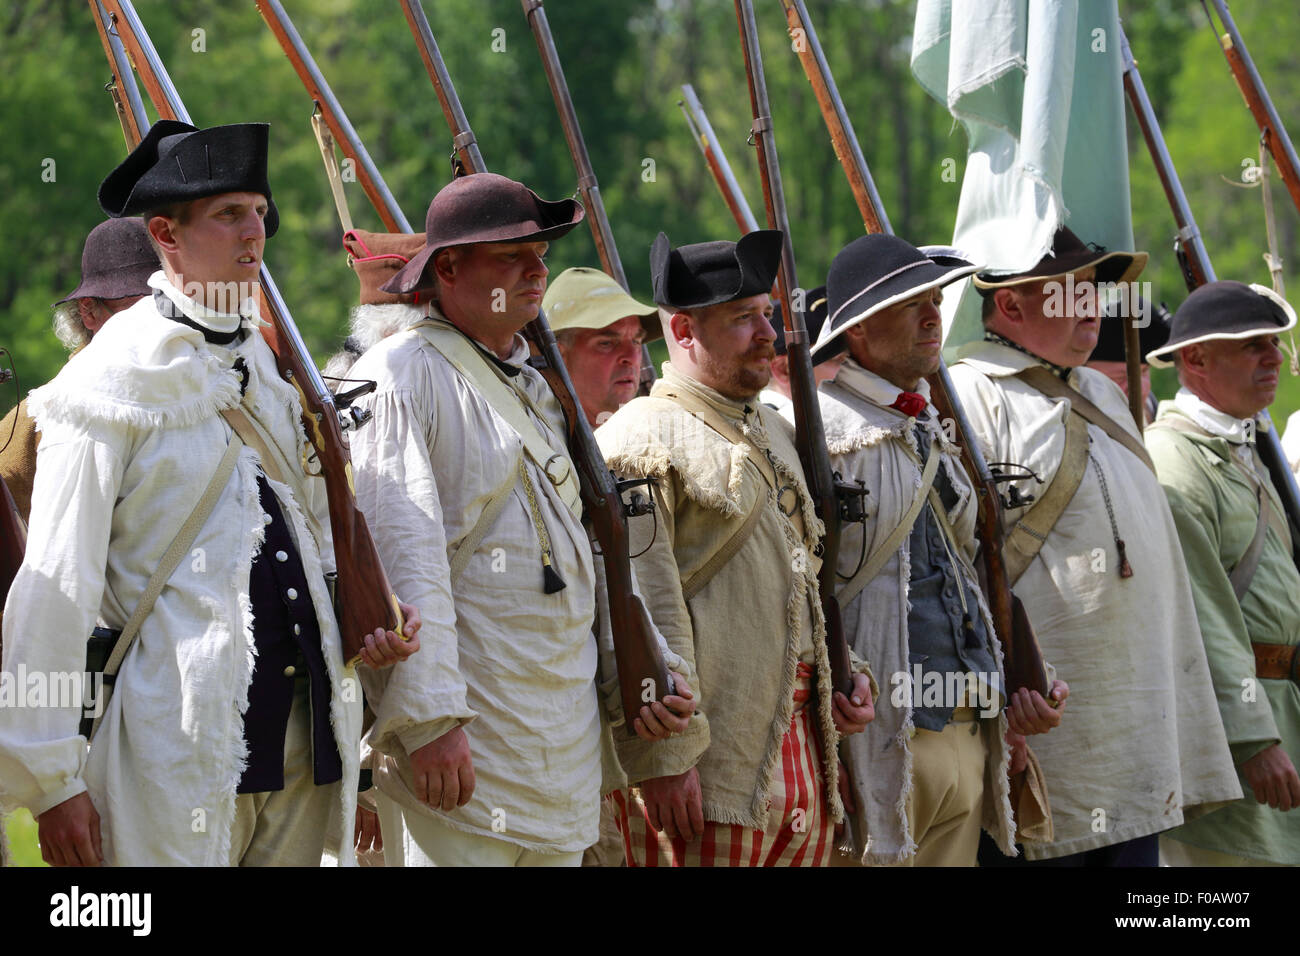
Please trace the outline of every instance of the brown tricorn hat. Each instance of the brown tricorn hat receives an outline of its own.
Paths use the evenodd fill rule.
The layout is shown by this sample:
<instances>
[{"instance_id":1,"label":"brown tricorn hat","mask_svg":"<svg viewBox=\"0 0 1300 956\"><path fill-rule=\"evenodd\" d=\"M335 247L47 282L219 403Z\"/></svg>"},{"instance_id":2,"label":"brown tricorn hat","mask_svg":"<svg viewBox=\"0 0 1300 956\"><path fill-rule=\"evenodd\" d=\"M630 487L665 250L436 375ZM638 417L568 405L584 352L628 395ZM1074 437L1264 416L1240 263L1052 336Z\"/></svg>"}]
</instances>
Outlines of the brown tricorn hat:
<instances>
[{"instance_id":1,"label":"brown tricorn hat","mask_svg":"<svg viewBox=\"0 0 1300 956\"><path fill-rule=\"evenodd\" d=\"M426 268L431 260L442 248L479 243L550 241L565 234L583 220L585 213L581 204L572 199L547 202L522 184L496 174L478 173L457 178L438 192L430 204L426 218L426 247L380 288L384 293L407 294L435 287L435 281Z\"/></svg>"},{"instance_id":2,"label":"brown tricorn hat","mask_svg":"<svg viewBox=\"0 0 1300 956\"><path fill-rule=\"evenodd\" d=\"M398 294L382 292L381 287L425 247L425 236L421 234L393 233L377 233L354 229L344 233L343 244L349 255L349 264L360 281L360 305L413 304L420 298L415 294Z\"/></svg>"}]
</instances>

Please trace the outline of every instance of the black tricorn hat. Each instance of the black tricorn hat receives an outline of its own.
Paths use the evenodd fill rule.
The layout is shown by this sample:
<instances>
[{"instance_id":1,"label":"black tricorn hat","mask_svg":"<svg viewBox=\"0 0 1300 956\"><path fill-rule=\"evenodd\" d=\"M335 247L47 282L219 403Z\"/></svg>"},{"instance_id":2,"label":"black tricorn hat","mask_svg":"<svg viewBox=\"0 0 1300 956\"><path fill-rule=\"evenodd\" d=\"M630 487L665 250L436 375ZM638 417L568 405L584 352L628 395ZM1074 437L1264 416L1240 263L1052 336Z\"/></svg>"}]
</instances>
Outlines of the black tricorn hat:
<instances>
[{"instance_id":1,"label":"black tricorn hat","mask_svg":"<svg viewBox=\"0 0 1300 956\"><path fill-rule=\"evenodd\" d=\"M652 246L650 260L653 297L656 304L674 308L701 308L770 292L780 264L783 236L779 230L756 230L733 242L725 240L692 244L673 249L666 234L660 231Z\"/></svg>"},{"instance_id":2,"label":"black tricorn hat","mask_svg":"<svg viewBox=\"0 0 1300 956\"><path fill-rule=\"evenodd\" d=\"M1141 273L1148 260L1147 252L1108 251L1103 247L1084 243L1068 227L1060 226L1053 237L1052 248L1030 269L1021 273L997 274L988 271L977 274L972 281L976 289L987 295L989 290L1019 285L1039 279L1047 279L1075 272L1090 267L1096 267L1096 282L1122 282L1131 280Z\"/></svg>"},{"instance_id":3,"label":"black tricorn hat","mask_svg":"<svg viewBox=\"0 0 1300 956\"><path fill-rule=\"evenodd\" d=\"M153 125L138 145L100 185L98 195L100 206L113 219L141 214L160 207L231 192L255 192L267 197L268 208L264 223L268 238L278 230L278 211L272 199L267 173L269 125L261 123L238 124L200 129L179 121L161 120Z\"/></svg>"},{"instance_id":4,"label":"black tricorn hat","mask_svg":"<svg viewBox=\"0 0 1300 956\"><path fill-rule=\"evenodd\" d=\"M928 247L921 249L895 235L873 234L860 237L847 244L832 261L827 280L828 318L813 346L812 362L819 365L845 349L842 333L884 309L912 298L928 290L942 287L976 271L980 267L962 256L959 251L948 247Z\"/></svg>"},{"instance_id":5,"label":"black tricorn hat","mask_svg":"<svg viewBox=\"0 0 1300 956\"><path fill-rule=\"evenodd\" d=\"M1088 361L1125 361L1124 326L1126 322L1141 323L1142 301L1138 300L1137 316L1128 316L1122 313L1129 310L1110 305L1106 308L1100 321L1098 341ZM1149 321L1144 325L1138 325L1141 362L1147 361L1145 357L1150 351L1161 348L1170 338L1171 314L1163 305L1150 304Z\"/></svg>"},{"instance_id":6,"label":"black tricorn hat","mask_svg":"<svg viewBox=\"0 0 1300 956\"><path fill-rule=\"evenodd\" d=\"M820 286L805 292L805 324L810 343L816 341L825 322L827 314L826 286ZM786 355L784 319L781 304L776 302L770 321L776 334L774 347L778 355Z\"/></svg>"},{"instance_id":7,"label":"black tricorn hat","mask_svg":"<svg viewBox=\"0 0 1300 956\"><path fill-rule=\"evenodd\" d=\"M458 177L438 191L429 206L426 217L426 243L424 248L379 289L384 292L403 295L432 288L437 284L427 273L427 264L442 249L459 245L508 242L543 242L562 236L583 220L585 212L581 204L572 199L545 201L523 184L497 174L477 173Z\"/></svg>"},{"instance_id":8,"label":"black tricorn hat","mask_svg":"<svg viewBox=\"0 0 1300 956\"><path fill-rule=\"evenodd\" d=\"M1265 286L1226 280L1208 282L1192 292L1175 313L1168 343L1146 355L1148 362L1154 367L1169 367L1173 354L1186 346L1216 339L1240 340L1289 330L1297 325L1297 313L1280 295Z\"/></svg>"},{"instance_id":9,"label":"black tricorn hat","mask_svg":"<svg viewBox=\"0 0 1300 956\"><path fill-rule=\"evenodd\" d=\"M148 277L161 268L158 255L149 241L144 222L140 218L108 219L98 225L88 235L83 248L81 264L81 281L73 291L55 304L82 298L115 299L149 295L153 292L147 283Z\"/></svg>"}]
</instances>

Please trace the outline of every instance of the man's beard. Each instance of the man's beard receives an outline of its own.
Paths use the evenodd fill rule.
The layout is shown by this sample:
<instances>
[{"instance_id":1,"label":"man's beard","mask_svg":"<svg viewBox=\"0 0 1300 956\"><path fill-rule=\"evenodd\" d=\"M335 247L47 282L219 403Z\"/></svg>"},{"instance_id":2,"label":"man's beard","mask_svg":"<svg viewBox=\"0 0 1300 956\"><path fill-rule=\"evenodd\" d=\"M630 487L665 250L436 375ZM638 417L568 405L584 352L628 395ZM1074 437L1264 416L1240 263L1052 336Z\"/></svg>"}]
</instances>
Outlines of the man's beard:
<instances>
[{"instance_id":1,"label":"man's beard","mask_svg":"<svg viewBox=\"0 0 1300 956\"><path fill-rule=\"evenodd\" d=\"M770 363L766 370L753 370L746 367L744 363L759 357L775 358L775 352L771 347L749 351L729 364L718 362L706 353L702 356L701 366L713 381L715 390L729 398L744 401L754 398L769 384L771 378Z\"/></svg>"}]
</instances>

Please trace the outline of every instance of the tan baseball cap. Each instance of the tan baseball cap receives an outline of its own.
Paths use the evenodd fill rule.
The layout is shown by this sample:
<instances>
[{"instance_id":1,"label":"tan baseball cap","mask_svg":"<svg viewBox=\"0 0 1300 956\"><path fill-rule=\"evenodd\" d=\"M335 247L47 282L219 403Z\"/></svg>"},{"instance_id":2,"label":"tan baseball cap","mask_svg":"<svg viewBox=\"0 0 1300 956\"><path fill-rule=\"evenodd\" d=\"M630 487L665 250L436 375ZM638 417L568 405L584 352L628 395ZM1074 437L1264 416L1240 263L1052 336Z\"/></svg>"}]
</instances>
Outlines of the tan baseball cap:
<instances>
[{"instance_id":1,"label":"tan baseball cap","mask_svg":"<svg viewBox=\"0 0 1300 956\"><path fill-rule=\"evenodd\" d=\"M568 329L597 329L604 328L628 316L639 316L648 341L663 337L656 307L638 302L622 289L615 280L600 270L586 267L576 267L565 270L549 285L543 300L543 308L552 330L557 332Z\"/></svg>"}]
</instances>

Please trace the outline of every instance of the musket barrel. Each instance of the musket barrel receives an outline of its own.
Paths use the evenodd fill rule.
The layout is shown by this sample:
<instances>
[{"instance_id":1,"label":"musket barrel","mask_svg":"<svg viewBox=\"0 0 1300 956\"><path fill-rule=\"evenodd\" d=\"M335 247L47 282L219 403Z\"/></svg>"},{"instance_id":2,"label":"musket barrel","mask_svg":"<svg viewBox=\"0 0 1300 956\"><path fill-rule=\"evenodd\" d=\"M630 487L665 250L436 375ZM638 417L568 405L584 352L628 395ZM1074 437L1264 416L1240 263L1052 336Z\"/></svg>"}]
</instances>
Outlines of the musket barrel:
<instances>
[{"instance_id":1,"label":"musket barrel","mask_svg":"<svg viewBox=\"0 0 1300 956\"><path fill-rule=\"evenodd\" d=\"M115 31L115 25L100 0L89 0L96 21L96 25L107 57L112 65L118 94L125 97L126 103L118 103L119 117L124 127L123 131L129 148L142 137L144 131L139 128L140 119L147 116L130 62Z\"/></svg>"},{"instance_id":2,"label":"musket barrel","mask_svg":"<svg viewBox=\"0 0 1300 956\"><path fill-rule=\"evenodd\" d=\"M888 216L860 147L859 142L835 84L815 29L809 17L803 0L782 0L787 12L787 20L793 30L796 26L804 31L805 44L796 46L796 51L819 101L824 98L836 116L838 127L832 125L829 130L836 153L839 154L856 196L860 192L865 194L866 202L858 201L867 233L893 233Z\"/></svg>"},{"instance_id":3,"label":"musket barrel","mask_svg":"<svg viewBox=\"0 0 1300 956\"><path fill-rule=\"evenodd\" d=\"M486 167L480 150L471 130L466 116L455 92L454 85L446 68L420 0L402 0L403 9L416 40L448 125L453 131L456 149L469 173L485 171Z\"/></svg>"},{"instance_id":4,"label":"musket barrel","mask_svg":"<svg viewBox=\"0 0 1300 956\"><path fill-rule=\"evenodd\" d=\"M1125 33L1121 27L1120 36L1124 67L1124 82L1132 109L1141 129L1175 218L1179 240L1192 259L1192 266L1199 271L1198 283L1215 281L1216 277L1200 232L1181 184L1175 172L1173 163Z\"/></svg>"},{"instance_id":5,"label":"musket barrel","mask_svg":"<svg viewBox=\"0 0 1300 956\"><path fill-rule=\"evenodd\" d=\"M681 105L694 137L706 160L742 233L757 231L760 226L742 191L712 126L691 84L685 84L681 87L684 99Z\"/></svg>"},{"instance_id":6,"label":"musket barrel","mask_svg":"<svg viewBox=\"0 0 1300 956\"><path fill-rule=\"evenodd\" d=\"M258 0L257 7L284 50L311 95L320 105L333 135L344 147L359 168L361 182L390 231L410 233L412 228L387 186L379 175L375 165L287 14L278 0Z\"/></svg>"},{"instance_id":7,"label":"musket barrel","mask_svg":"<svg viewBox=\"0 0 1300 956\"><path fill-rule=\"evenodd\" d=\"M584 197L590 214L588 218L604 269L627 291L628 285L590 161L589 155L563 71L545 11L541 0L520 0L535 38L567 143L579 177L578 188Z\"/></svg>"},{"instance_id":8,"label":"musket barrel","mask_svg":"<svg viewBox=\"0 0 1300 956\"><path fill-rule=\"evenodd\" d=\"M1264 116L1255 118L1266 136L1266 144L1279 168L1296 207L1300 210L1300 160L1283 122L1272 101L1224 0L1212 0L1231 42L1231 46L1242 66ZM1254 114L1255 108L1247 94L1247 103ZM1225 55L1229 55L1230 65L1232 57L1225 45ZM1282 155L1278 155L1279 147Z\"/></svg>"},{"instance_id":9,"label":"musket barrel","mask_svg":"<svg viewBox=\"0 0 1300 956\"><path fill-rule=\"evenodd\" d=\"M776 146L772 133L770 103L766 88L752 2L748 0L735 0L754 120L752 131L759 154L768 224L783 233L781 267L777 279L787 333L787 349L794 402L796 442L810 492L825 527L819 583L826 620L826 640L835 688L849 695L853 684L849 655L834 591L838 566L840 511L819 405L802 300L794 295L797 278Z\"/></svg>"}]
</instances>

